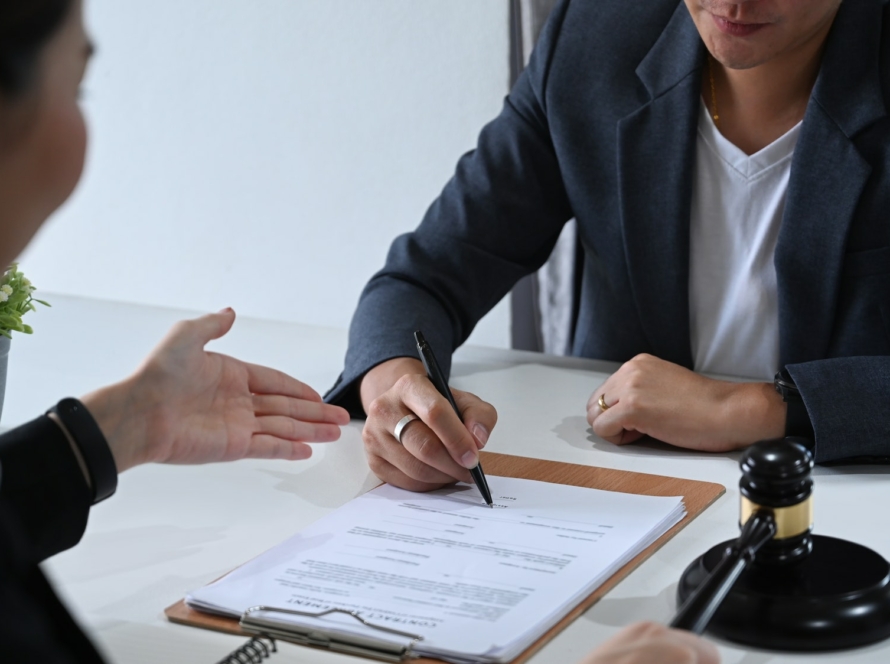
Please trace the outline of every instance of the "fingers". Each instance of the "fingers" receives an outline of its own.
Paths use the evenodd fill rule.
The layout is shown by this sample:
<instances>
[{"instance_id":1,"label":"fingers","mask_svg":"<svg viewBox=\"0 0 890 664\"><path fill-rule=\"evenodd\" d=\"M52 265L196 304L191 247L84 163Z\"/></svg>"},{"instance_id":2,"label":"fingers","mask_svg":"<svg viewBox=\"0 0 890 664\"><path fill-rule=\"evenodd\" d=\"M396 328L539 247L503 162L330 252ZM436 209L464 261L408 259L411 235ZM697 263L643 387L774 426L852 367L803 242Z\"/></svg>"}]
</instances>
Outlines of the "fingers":
<instances>
[{"instance_id":1,"label":"fingers","mask_svg":"<svg viewBox=\"0 0 890 664\"><path fill-rule=\"evenodd\" d=\"M609 381L606 381L603 385L599 386L591 395L586 405L587 419L588 423L593 426L594 422L604 411L600 403L601 398L607 406L614 405L614 395L611 403L605 397L607 386Z\"/></svg>"},{"instance_id":2,"label":"fingers","mask_svg":"<svg viewBox=\"0 0 890 664\"><path fill-rule=\"evenodd\" d=\"M235 321L236 315L232 308L227 308L213 314L208 314L195 319L180 322L181 329L184 333L194 338L202 347L211 341L222 337L230 331Z\"/></svg>"},{"instance_id":3,"label":"fingers","mask_svg":"<svg viewBox=\"0 0 890 664\"><path fill-rule=\"evenodd\" d=\"M601 645L586 658L583 664L648 664L655 661L661 664L718 664L720 658L716 647L711 643L689 632L670 629L657 623L645 622L629 626Z\"/></svg>"},{"instance_id":4,"label":"fingers","mask_svg":"<svg viewBox=\"0 0 890 664\"><path fill-rule=\"evenodd\" d=\"M452 483L455 479L466 482L472 482L472 478L468 470L454 461L448 450L442 443L434 431L421 420L416 420L406 429L401 438L403 453L399 453L399 449L393 450L401 462L399 466L408 477L430 484Z\"/></svg>"},{"instance_id":5,"label":"fingers","mask_svg":"<svg viewBox=\"0 0 890 664\"><path fill-rule=\"evenodd\" d=\"M471 479L468 471L454 460L439 438L424 421L425 409L420 407L418 398L411 399L414 403L413 408L402 401L407 399L406 390L429 390L433 393L427 396L433 403L439 399L450 409L448 402L436 392L425 376L417 376L417 385L403 378L388 392L371 403L363 433L366 452L373 469L377 457L398 469L399 475L421 483L439 486L457 481L466 481ZM419 419L410 423L403 431L400 442L395 438L394 429L398 421L408 413L415 413ZM476 445L471 441L468 433L452 410L450 414L457 422L457 426L475 455ZM384 463L379 466L383 473L390 472ZM408 488L406 483L393 483L397 486ZM435 417L442 417L441 411L436 410Z\"/></svg>"},{"instance_id":6,"label":"fingers","mask_svg":"<svg viewBox=\"0 0 890 664\"><path fill-rule=\"evenodd\" d=\"M445 487L454 483L455 479L444 475L441 481L428 482L416 479L405 474L395 466L381 457L368 454L367 456L370 468L375 475L384 482L410 491L425 492Z\"/></svg>"},{"instance_id":7,"label":"fingers","mask_svg":"<svg viewBox=\"0 0 890 664\"><path fill-rule=\"evenodd\" d=\"M639 432L626 431L620 418L615 417L619 410L612 410L611 416L607 415L612 408L617 406L620 401L618 397L620 383L617 372L593 392L587 403L587 420L596 435L608 441L618 445L631 442L642 436Z\"/></svg>"},{"instance_id":8,"label":"fingers","mask_svg":"<svg viewBox=\"0 0 890 664\"><path fill-rule=\"evenodd\" d=\"M641 393L635 389L635 381L640 372L639 365L648 361L649 356L641 355L626 363L599 387L594 391L587 403L587 419L596 435L613 444L622 445L637 441L646 434L633 428L634 417L640 406Z\"/></svg>"},{"instance_id":9,"label":"fingers","mask_svg":"<svg viewBox=\"0 0 890 664\"><path fill-rule=\"evenodd\" d=\"M264 434L288 441L297 442L332 442L339 439L341 431L339 426L335 424L306 422L283 416L263 416L257 418L257 433Z\"/></svg>"},{"instance_id":10,"label":"fingers","mask_svg":"<svg viewBox=\"0 0 890 664\"><path fill-rule=\"evenodd\" d=\"M344 408L318 401L283 396L281 395L256 394L252 397L255 416L283 416L304 422L329 423L340 425L348 424L350 420L349 414Z\"/></svg>"},{"instance_id":11,"label":"fingers","mask_svg":"<svg viewBox=\"0 0 890 664\"><path fill-rule=\"evenodd\" d=\"M614 444L619 445L629 444L642 438L645 434L630 427L633 426L626 422L627 411L620 411L616 410L613 414L604 413L598 416L592 428L596 435Z\"/></svg>"},{"instance_id":12,"label":"fingers","mask_svg":"<svg viewBox=\"0 0 890 664\"><path fill-rule=\"evenodd\" d=\"M312 454L312 448L303 442L287 440L268 434L254 434L251 439L247 452L242 458L270 459L299 460L308 459Z\"/></svg>"},{"instance_id":13,"label":"fingers","mask_svg":"<svg viewBox=\"0 0 890 664\"><path fill-rule=\"evenodd\" d=\"M490 434L497 422L498 417L496 409L490 404L483 401L473 394L453 389L453 396L464 420L464 426L471 434L478 449L482 449L488 441Z\"/></svg>"},{"instance_id":14,"label":"fingers","mask_svg":"<svg viewBox=\"0 0 890 664\"><path fill-rule=\"evenodd\" d=\"M377 476L384 481L409 490L431 490L457 481L472 482L468 469L478 465L478 450L484 445L497 421L495 409L473 395L454 390L454 397L465 419L464 424L446 399L438 393L426 376L421 374L405 374L386 392L372 401L367 408L368 418L362 433L369 464ZM403 431L400 442L395 439L394 428L401 418L414 413L419 419L411 422Z\"/></svg>"},{"instance_id":15,"label":"fingers","mask_svg":"<svg viewBox=\"0 0 890 664\"><path fill-rule=\"evenodd\" d=\"M248 388L252 393L257 394L277 395L310 401L321 402L322 398L314 389L283 372L264 366L248 363L244 363L248 371Z\"/></svg>"},{"instance_id":16,"label":"fingers","mask_svg":"<svg viewBox=\"0 0 890 664\"><path fill-rule=\"evenodd\" d=\"M719 664L720 660L719 652L714 644L699 637L689 632L681 630L668 630L666 639L674 643L687 647L694 653L695 657L693 661L697 664Z\"/></svg>"},{"instance_id":17,"label":"fingers","mask_svg":"<svg viewBox=\"0 0 890 664\"><path fill-rule=\"evenodd\" d=\"M643 433L634 429L629 422L633 416L634 412L633 398L627 397L623 400L606 396L605 386L593 394L588 404L587 419L596 435L616 445L621 445L633 442L643 437ZM610 396L617 393L613 391L608 393ZM601 403L605 403L607 407L603 409Z\"/></svg>"},{"instance_id":18,"label":"fingers","mask_svg":"<svg viewBox=\"0 0 890 664\"><path fill-rule=\"evenodd\" d=\"M412 480L410 484L392 482L397 486L410 489L414 483L431 487L439 487L459 481L473 481L468 471L455 463L435 436L419 420L412 423L402 436L402 441L407 445L401 445L393 438L392 442L376 440L366 443L365 450L372 468L378 464L377 458L385 463L379 464L384 472L390 473L387 464L395 468L402 477Z\"/></svg>"},{"instance_id":19,"label":"fingers","mask_svg":"<svg viewBox=\"0 0 890 664\"><path fill-rule=\"evenodd\" d=\"M143 363L143 367L153 361L157 362L166 357L166 361L178 366L182 366L183 358L194 351L193 344L203 349L206 344L225 335L233 326L235 319L234 309L228 308L217 313L204 315L198 318L179 321L172 327Z\"/></svg>"},{"instance_id":20,"label":"fingers","mask_svg":"<svg viewBox=\"0 0 890 664\"><path fill-rule=\"evenodd\" d=\"M395 387L400 393L402 402L409 412L415 413L432 431L458 466L467 469L475 468L478 463L478 446L475 440L448 401L435 389L430 381L424 377L415 375L408 375L399 380Z\"/></svg>"}]
</instances>

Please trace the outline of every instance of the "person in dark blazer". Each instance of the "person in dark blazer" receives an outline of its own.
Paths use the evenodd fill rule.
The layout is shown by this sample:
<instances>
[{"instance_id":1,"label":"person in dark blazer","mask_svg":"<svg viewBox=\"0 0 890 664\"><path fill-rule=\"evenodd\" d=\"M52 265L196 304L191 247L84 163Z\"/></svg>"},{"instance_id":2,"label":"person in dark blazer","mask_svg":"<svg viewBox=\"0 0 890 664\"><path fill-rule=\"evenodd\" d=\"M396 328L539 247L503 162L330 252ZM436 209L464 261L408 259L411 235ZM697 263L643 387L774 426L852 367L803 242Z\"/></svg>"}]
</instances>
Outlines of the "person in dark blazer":
<instances>
[{"instance_id":1,"label":"person in dark blazer","mask_svg":"<svg viewBox=\"0 0 890 664\"><path fill-rule=\"evenodd\" d=\"M84 533L90 506L113 495L119 473L144 462L199 463L252 457L302 459L312 454L306 441L334 441L349 417L344 409L323 403L313 389L282 373L203 350L205 343L224 335L234 323L234 311L229 310L178 324L131 377L78 399L64 399L33 421L0 435L0 661L22 664L100 664L101 656L54 593L37 564L49 556L75 545ZM81 174L86 138L77 92L92 49L83 27L81 0L21 0L0 3L0 264L7 265L22 250L48 216L69 196ZM710 664L718 659L715 647L699 638L651 623L628 627L590 656L589 664L620 660L629 663L659 661L668 653L676 662Z\"/></svg>"},{"instance_id":2,"label":"person in dark blazer","mask_svg":"<svg viewBox=\"0 0 890 664\"><path fill-rule=\"evenodd\" d=\"M424 376L411 333L421 328L448 372L451 353L466 340L476 323L523 277L543 265L567 219L576 218L583 260L579 309L573 331L572 354L624 363L589 399L586 413L595 433L619 445L647 435L676 446L724 452L790 433L807 437L817 462L890 455L890 129L890 9L884 0L684 0L653 0L648 2L561 0L550 17L528 67L509 94L500 115L482 130L476 149L460 159L455 174L415 231L394 240L384 266L366 286L352 322L344 372L325 398L367 418L363 434L370 465L380 479L408 489L429 490L468 477L498 418L493 407L474 395L455 391L467 425L463 427ZM396 440L395 424L413 413L416 417ZM743 383L714 380L702 374L748 377Z\"/></svg>"}]
</instances>

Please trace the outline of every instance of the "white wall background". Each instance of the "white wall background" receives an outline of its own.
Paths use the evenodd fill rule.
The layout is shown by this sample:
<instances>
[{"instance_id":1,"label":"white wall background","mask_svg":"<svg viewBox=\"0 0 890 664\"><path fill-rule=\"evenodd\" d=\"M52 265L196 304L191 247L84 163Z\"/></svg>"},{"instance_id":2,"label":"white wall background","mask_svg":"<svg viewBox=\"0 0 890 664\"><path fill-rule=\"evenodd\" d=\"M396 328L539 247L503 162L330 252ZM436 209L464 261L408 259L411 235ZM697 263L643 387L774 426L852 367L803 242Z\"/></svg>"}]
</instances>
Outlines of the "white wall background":
<instances>
[{"instance_id":1,"label":"white wall background","mask_svg":"<svg viewBox=\"0 0 890 664\"><path fill-rule=\"evenodd\" d=\"M202 310L234 306L240 314L346 328L363 284L382 264L392 237L415 227L452 172L458 156L473 146L480 127L498 113L508 86L508 3L504 0L161 0L150 2L86 0L87 21L99 49L84 87L84 105L91 127L91 146L84 180L73 198L44 230L22 259L23 267L40 290ZM503 301L477 329L470 342L507 347L509 325L507 303Z\"/></svg>"}]
</instances>

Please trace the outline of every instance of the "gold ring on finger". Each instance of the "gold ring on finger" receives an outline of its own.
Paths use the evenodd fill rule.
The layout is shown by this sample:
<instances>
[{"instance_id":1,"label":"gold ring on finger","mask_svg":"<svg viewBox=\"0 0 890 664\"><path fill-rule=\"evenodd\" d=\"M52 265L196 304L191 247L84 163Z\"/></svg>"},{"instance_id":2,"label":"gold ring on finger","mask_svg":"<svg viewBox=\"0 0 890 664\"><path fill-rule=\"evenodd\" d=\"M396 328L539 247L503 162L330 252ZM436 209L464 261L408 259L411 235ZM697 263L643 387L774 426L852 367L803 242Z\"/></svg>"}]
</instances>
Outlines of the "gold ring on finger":
<instances>
[{"instance_id":1,"label":"gold ring on finger","mask_svg":"<svg viewBox=\"0 0 890 664\"><path fill-rule=\"evenodd\" d=\"M605 402L605 394L603 393L599 398L597 402L597 404L600 408L603 413L611 407Z\"/></svg>"}]
</instances>

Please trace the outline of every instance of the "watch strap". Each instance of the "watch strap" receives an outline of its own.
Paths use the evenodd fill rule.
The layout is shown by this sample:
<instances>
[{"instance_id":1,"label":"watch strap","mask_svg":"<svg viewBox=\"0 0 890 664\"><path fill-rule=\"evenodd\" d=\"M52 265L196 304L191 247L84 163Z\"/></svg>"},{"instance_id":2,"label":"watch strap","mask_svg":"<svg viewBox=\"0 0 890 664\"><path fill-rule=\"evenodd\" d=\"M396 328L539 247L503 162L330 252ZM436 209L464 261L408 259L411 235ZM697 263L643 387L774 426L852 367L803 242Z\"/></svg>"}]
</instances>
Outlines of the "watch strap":
<instances>
[{"instance_id":1,"label":"watch strap","mask_svg":"<svg viewBox=\"0 0 890 664\"><path fill-rule=\"evenodd\" d=\"M786 426L786 435L808 439L812 443L808 446L812 452L815 439L814 430L806 407L798 389L786 366L775 375L775 388L782 396L784 401L787 405Z\"/></svg>"},{"instance_id":2,"label":"watch strap","mask_svg":"<svg viewBox=\"0 0 890 664\"><path fill-rule=\"evenodd\" d=\"M98 503L114 494L117 486L118 476L116 465L109 446L100 428L88 410L79 400L72 398L64 398L47 412L57 416L73 439L81 453L91 479L93 494L92 504Z\"/></svg>"}]
</instances>

